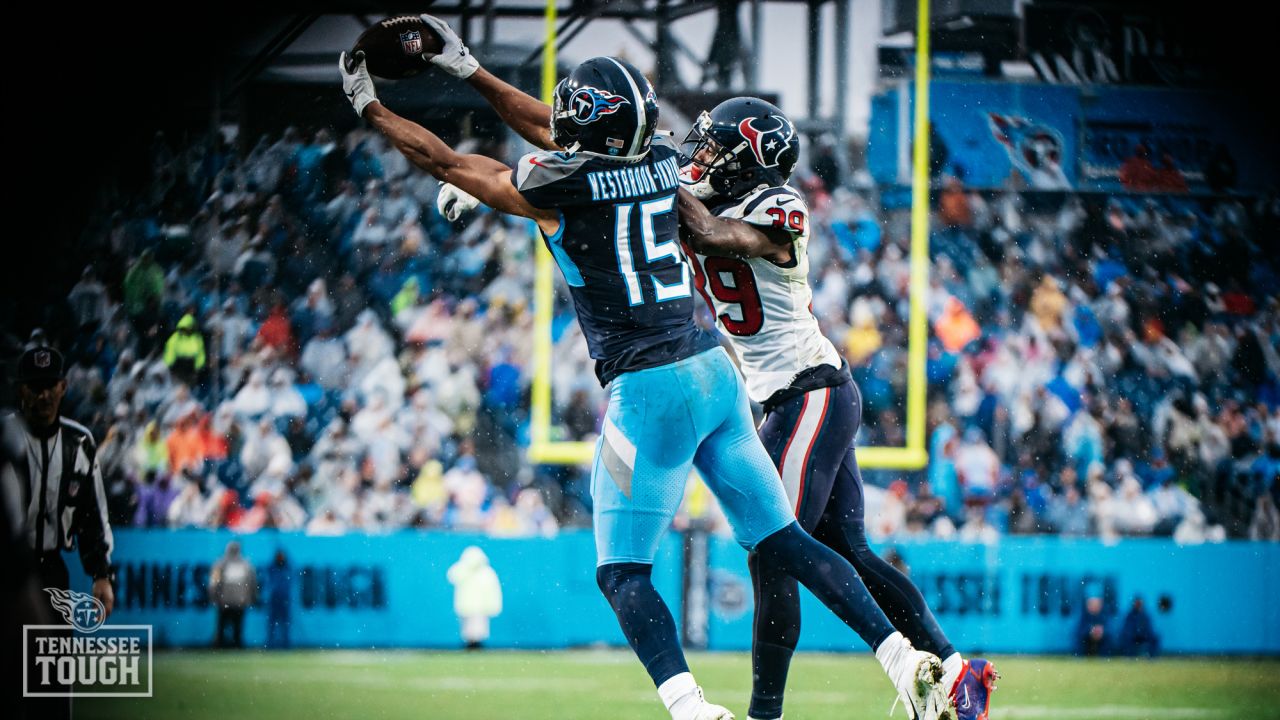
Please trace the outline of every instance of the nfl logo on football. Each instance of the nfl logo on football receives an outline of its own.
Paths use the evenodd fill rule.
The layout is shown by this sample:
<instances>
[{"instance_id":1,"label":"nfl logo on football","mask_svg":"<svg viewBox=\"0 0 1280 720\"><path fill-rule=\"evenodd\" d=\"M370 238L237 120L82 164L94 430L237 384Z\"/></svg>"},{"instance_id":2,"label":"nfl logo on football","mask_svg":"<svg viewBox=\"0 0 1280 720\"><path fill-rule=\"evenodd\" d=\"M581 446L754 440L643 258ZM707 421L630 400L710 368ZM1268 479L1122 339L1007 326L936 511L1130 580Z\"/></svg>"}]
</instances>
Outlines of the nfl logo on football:
<instances>
[{"instance_id":1,"label":"nfl logo on football","mask_svg":"<svg viewBox=\"0 0 1280 720\"><path fill-rule=\"evenodd\" d=\"M420 32L416 30L411 30L399 35L403 50L406 55L417 55L422 53L423 45Z\"/></svg>"},{"instance_id":2,"label":"nfl logo on football","mask_svg":"<svg viewBox=\"0 0 1280 720\"><path fill-rule=\"evenodd\" d=\"M45 588L55 611L62 616L65 624L23 625L23 694L27 697L151 697L153 692L152 675L152 625L105 625L105 609L100 601L90 594L53 588Z\"/></svg>"}]
</instances>

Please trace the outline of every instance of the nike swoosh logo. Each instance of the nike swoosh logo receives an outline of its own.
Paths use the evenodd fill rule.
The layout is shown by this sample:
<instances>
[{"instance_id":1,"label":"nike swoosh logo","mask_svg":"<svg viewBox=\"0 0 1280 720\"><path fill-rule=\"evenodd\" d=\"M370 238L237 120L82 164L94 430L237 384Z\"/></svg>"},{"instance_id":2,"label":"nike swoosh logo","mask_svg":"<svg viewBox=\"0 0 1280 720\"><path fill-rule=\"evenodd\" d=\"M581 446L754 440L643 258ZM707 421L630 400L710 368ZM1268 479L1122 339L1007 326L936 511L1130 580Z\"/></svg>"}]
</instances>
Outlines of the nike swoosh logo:
<instances>
[{"instance_id":1,"label":"nike swoosh logo","mask_svg":"<svg viewBox=\"0 0 1280 720\"><path fill-rule=\"evenodd\" d=\"M349 99L353 99L355 94L354 90L350 91L346 91L346 95Z\"/></svg>"},{"instance_id":2,"label":"nike swoosh logo","mask_svg":"<svg viewBox=\"0 0 1280 720\"><path fill-rule=\"evenodd\" d=\"M790 202L796 198L793 197L789 197L785 199L780 199L776 202L778 206L782 206Z\"/></svg>"},{"instance_id":3,"label":"nike swoosh logo","mask_svg":"<svg viewBox=\"0 0 1280 720\"><path fill-rule=\"evenodd\" d=\"M971 706L969 692L967 686L964 686L964 700L962 708L967 709Z\"/></svg>"}]
</instances>

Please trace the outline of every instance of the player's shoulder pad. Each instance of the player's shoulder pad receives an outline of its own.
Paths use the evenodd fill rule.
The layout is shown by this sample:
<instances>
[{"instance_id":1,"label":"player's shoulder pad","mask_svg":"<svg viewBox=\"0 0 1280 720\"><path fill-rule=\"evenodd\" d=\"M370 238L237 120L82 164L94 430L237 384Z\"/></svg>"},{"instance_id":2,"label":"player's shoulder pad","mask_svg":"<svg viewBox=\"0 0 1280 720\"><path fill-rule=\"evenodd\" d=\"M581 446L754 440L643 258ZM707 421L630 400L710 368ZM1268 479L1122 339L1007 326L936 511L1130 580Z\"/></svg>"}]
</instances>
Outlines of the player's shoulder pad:
<instances>
[{"instance_id":1,"label":"player's shoulder pad","mask_svg":"<svg viewBox=\"0 0 1280 720\"><path fill-rule=\"evenodd\" d=\"M563 151L538 151L527 154L521 158L513 175L513 182L519 192L526 192L552 184L570 176L580 168L589 158L585 155Z\"/></svg>"},{"instance_id":2,"label":"player's shoulder pad","mask_svg":"<svg viewBox=\"0 0 1280 720\"><path fill-rule=\"evenodd\" d=\"M674 131L669 131L660 130L655 132L651 144L652 147L661 147L677 151L679 151L679 145L675 138Z\"/></svg>"},{"instance_id":3,"label":"player's shoulder pad","mask_svg":"<svg viewBox=\"0 0 1280 720\"><path fill-rule=\"evenodd\" d=\"M808 208L806 202L799 192L788 185L767 187L754 191L730 208L720 214L737 218L752 224L768 227L782 227L798 233L807 225ZM797 214L803 219L792 221Z\"/></svg>"}]
</instances>

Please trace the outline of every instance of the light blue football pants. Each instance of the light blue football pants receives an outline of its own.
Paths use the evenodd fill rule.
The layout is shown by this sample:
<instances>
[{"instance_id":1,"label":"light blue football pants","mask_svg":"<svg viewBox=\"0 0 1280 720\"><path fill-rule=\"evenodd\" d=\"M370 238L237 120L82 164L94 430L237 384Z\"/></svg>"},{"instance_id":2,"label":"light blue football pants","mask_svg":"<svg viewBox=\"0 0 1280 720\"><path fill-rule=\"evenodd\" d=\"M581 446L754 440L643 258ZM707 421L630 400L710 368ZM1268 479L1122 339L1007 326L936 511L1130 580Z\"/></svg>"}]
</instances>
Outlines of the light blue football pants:
<instances>
[{"instance_id":1,"label":"light blue football pants","mask_svg":"<svg viewBox=\"0 0 1280 720\"><path fill-rule=\"evenodd\" d=\"M744 383L726 352L718 347L667 365L626 373L613 380L606 418L596 450L591 482L598 565L624 562L653 563L660 540L670 525L681 502L691 467L695 467L721 504L738 542L747 550L795 520L776 467L762 445L755 430Z\"/></svg>"}]
</instances>

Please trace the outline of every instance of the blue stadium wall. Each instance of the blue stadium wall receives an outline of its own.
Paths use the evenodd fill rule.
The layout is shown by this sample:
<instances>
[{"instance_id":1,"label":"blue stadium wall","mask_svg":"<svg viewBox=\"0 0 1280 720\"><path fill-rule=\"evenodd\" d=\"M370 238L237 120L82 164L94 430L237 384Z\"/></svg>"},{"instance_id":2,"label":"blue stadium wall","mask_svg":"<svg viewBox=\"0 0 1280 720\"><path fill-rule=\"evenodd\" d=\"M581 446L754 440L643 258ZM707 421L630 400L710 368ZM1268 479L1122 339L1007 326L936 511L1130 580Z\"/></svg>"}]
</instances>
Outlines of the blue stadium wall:
<instances>
[{"instance_id":1,"label":"blue stadium wall","mask_svg":"<svg viewBox=\"0 0 1280 720\"><path fill-rule=\"evenodd\" d=\"M601 644L625 646L610 610L595 588L593 539L589 532L567 532L554 539L496 539L478 535L426 532L328 537L268 532L242 536L224 532L122 530L116 533L117 609L109 624L151 624L158 646L207 646L212 638L215 611L205 601L208 572L230 539L238 539L262 578L277 549L288 554L293 572L291 637L295 646L452 648L461 644L446 571L469 544L482 546L501 579L505 611L492 622L492 646L515 648L559 648ZM1167 652L1205 654L1280 654L1280 544L1240 543L1179 547L1166 540L1127 540L1111 545L1089 540L1007 538L992 546L931 542L896 544L945 628L961 649L995 652L1069 653L1072 631L1085 597L1097 595L1116 613L1115 626L1135 594L1144 596ZM750 641L751 593L744 552L731 541L714 537L708 553L711 588L707 624L710 649L746 650ZM865 650L855 636L806 593L801 647L810 650ZM673 534L662 545L654 577L658 588L677 608L682 592L683 542ZM267 611L261 604L247 615L246 643L265 643ZM1155 607L1162 596L1172 603L1165 613Z\"/></svg>"},{"instance_id":2,"label":"blue stadium wall","mask_svg":"<svg viewBox=\"0 0 1280 720\"><path fill-rule=\"evenodd\" d=\"M1149 150L1156 165L1163 163L1165 154L1181 174L1191 192L1207 192L1206 170L1218 152L1225 152L1237 165L1236 190L1257 193L1275 184L1280 145L1273 130L1256 110L1258 99L1224 92L1136 87L1075 86L975 81L936 80L930 84L930 110L935 158L941 146L946 157L941 171L962 175L966 185L977 188L1005 188L1011 176L1017 176L1026 189L1120 192L1119 169L1140 144ZM873 96L868 141L868 170L880 185L906 184L910 176L910 126L914 110L914 83L904 81Z\"/></svg>"}]
</instances>

